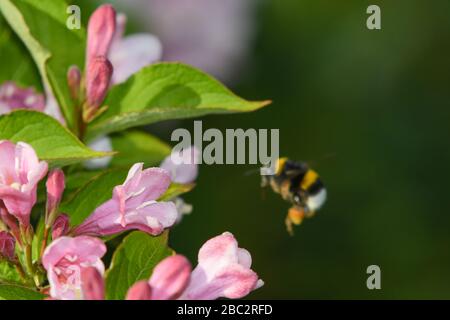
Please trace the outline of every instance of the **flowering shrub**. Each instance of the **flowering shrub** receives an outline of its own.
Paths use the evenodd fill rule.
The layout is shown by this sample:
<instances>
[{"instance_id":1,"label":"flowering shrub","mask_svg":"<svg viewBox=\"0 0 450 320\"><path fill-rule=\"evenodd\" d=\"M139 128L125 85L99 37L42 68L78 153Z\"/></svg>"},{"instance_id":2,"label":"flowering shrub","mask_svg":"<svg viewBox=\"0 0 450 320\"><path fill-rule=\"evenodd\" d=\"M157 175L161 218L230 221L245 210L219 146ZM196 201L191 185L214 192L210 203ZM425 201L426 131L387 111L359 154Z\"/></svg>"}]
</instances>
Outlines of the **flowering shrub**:
<instances>
[{"instance_id":1,"label":"flowering shrub","mask_svg":"<svg viewBox=\"0 0 450 320\"><path fill-rule=\"evenodd\" d=\"M226 232L207 241L199 250L197 266L192 269L190 262L167 245L170 228L192 209L180 196L193 188L199 168L193 162L177 165L170 155L170 146L152 136L132 128L168 119L195 117L207 114L254 111L268 102L250 102L236 96L217 81L200 71L180 63L155 63L161 56L161 43L152 35L143 34L124 37L126 17L109 5L100 6L90 17L87 28L70 30L66 27L67 5L64 0L1 0L0 8L0 54L9 54L7 58L11 67L0 70L0 199L0 298L23 299L194 299L241 298L264 284L251 268L251 254L239 246L232 233ZM179 158L198 157L198 150L192 148L173 156ZM107 250L114 250L111 261L104 260Z\"/></svg>"}]
</instances>

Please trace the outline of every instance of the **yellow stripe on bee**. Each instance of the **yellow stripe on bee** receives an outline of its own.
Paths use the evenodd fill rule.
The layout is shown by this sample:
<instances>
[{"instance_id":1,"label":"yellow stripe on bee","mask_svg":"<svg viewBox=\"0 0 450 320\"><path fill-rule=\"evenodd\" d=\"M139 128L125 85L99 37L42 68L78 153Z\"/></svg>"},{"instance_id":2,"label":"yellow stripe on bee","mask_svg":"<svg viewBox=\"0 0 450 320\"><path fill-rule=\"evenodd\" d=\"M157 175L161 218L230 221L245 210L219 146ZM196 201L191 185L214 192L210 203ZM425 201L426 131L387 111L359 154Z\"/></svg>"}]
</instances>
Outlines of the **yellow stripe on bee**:
<instances>
[{"instance_id":1,"label":"yellow stripe on bee","mask_svg":"<svg viewBox=\"0 0 450 320\"><path fill-rule=\"evenodd\" d=\"M318 175L315 171L311 170L308 170L305 175L301 182L301 189L306 190L317 180L319 176Z\"/></svg>"},{"instance_id":2,"label":"yellow stripe on bee","mask_svg":"<svg viewBox=\"0 0 450 320\"><path fill-rule=\"evenodd\" d=\"M275 174L279 176L284 168L285 164L288 159L289 158L283 157L285 158L279 158L277 161L276 170Z\"/></svg>"}]
</instances>

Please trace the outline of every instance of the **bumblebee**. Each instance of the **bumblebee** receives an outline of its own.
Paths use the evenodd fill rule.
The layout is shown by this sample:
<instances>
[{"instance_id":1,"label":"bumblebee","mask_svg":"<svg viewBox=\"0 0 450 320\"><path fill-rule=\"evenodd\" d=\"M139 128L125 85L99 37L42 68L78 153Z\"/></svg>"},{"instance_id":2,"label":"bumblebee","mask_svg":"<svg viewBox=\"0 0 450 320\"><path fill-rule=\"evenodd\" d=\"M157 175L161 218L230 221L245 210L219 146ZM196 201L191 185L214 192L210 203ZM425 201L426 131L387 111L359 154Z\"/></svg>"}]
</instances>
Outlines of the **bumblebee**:
<instances>
[{"instance_id":1,"label":"bumblebee","mask_svg":"<svg viewBox=\"0 0 450 320\"><path fill-rule=\"evenodd\" d=\"M285 220L286 227L289 234L293 235L293 225L300 225L304 218L309 218L314 216L315 212L322 207L327 197L327 193L324 185L316 172L310 168L306 163L293 161L287 158L278 158L276 165L276 172L272 175L262 175L262 187L270 186L274 192L280 194L284 200L289 202L293 205L289 210Z\"/></svg>"}]
</instances>

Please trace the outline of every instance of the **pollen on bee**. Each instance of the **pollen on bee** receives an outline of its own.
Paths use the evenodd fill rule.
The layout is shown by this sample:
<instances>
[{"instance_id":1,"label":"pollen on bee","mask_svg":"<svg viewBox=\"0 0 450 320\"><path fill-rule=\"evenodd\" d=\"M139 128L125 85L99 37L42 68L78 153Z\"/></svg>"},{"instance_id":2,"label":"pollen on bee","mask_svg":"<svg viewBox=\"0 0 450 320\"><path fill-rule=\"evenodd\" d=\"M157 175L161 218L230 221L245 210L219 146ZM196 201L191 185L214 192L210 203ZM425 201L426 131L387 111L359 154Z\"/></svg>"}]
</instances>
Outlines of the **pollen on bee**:
<instances>
[{"instance_id":1,"label":"pollen on bee","mask_svg":"<svg viewBox=\"0 0 450 320\"><path fill-rule=\"evenodd\" d=\"M303 209L295 206L294 206L289 209L288 214L289 218L293 224L298 225L300 225L302 222L305 216L305 213Z\"/></svg>"},{"instance_id":2,"label":"pollen on bee","mask_svg":"<svg viewBox=\"0 0 450 320\"><path fill-rule=\"evenodd\" d=\"M303 209L299 207L294 206L290 208L286 217L285 222L288 233L292 236L294 235L293 229L293 225L300 225L305 217L305 213Z\"/></svg>"}]
</instances>

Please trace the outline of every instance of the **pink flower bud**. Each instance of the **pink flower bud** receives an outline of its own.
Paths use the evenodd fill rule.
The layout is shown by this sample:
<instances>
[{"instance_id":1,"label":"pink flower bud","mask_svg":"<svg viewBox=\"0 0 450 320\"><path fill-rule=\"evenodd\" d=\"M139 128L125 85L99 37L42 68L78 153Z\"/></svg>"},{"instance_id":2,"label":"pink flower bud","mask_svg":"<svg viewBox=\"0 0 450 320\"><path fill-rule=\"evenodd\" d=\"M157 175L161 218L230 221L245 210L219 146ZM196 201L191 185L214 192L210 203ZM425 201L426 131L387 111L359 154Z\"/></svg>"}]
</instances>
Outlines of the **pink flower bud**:
<instances>
[{"instance_id":1,"label":"pink flower bud","mask_svg":"<svg viewBox=\"0 0 450 320\"><path fill-rule=\"evenodd\" d=\"M5 231L0 231L0 257L6 258L7 259L11 261L14 260L15 256L15 240L13 236L9 233Z\"/></svg>"},{"instance_id":2,"label":"pink flower bud","mask_svg":"<svg viewBox=\"0 0 450 320\"><path fill-rule=\"evenodd\" d=\"M58 216L53 224L52 229L52 239L54 240L58 238L67 234L70 228L69 219L68 215L62 214Z\"/></svg>"},{"instance_id":3,"label":"pink flower bud","mask_svg":"<svg viewBox=\"0 0 450 320\"><path fill-rule=\"evenodd\" d=\"M107 93L110 83L113 71L112 64L105 57L101 56L102 57L96 57L88 67L88 72L86 81L86 85L87 103L85 111L84 118L87 121L91 120L95 114L102 103Z\"/></svg>"},{"instance_id":4,"label":"pink flower bud","mask_svg":"<svg viewBox=\"0 0 450 320\"><path fill-rule=\"evenodd\" d=\"M81 283L83 295L84 300L105 300L105 295L104 280L101 273L94 267L89 267L82 270L81 277Z\"/></svg>"},{"instance_id":5,"label":"pink flower bud","mask_svg":"<svg viewBox=\"0 0 450 320\"><path fill-rule=\"evenodd\" d=\"M68 85L72 99L76 100L77 99L79 98L80 90L81 77L81 73L80 69L76 66L74 65L69 68L67 75L67 79Z\"/></svg>"},{"instance_id":6,"label":"pink flower bud","mask_svg":"<svg viewBox=\"0 0 450 320\"><path fill-rule=\"evenodd\" d=\"M3 222L11 231L16 237L18 239L20 244L20 232L17 219L13 216L9 214L3 202L0 199L0 218Z\"/></svg>"},{"instance_id":7,"label":"pink flower bud","mask_svg":"<svg viewBox=\"0 0 450 320\"><path fill-rule=\"evenodd\" d=\"M89 68L91 62L98 56L107 56L116 28L116 13L114 9L111 5L102 5L92 14L89 20L88 27L87 54L87 60L86 67Z\"/></svg>"},{"instance_id":8,"label":"pink flower bud","mask_svg":"<svg viewBox=\"0 0 450 320\"><path fill-rule=\"evenodd\" d=\"M152 299L157 300L171 300L176 299L181 295L188 285L191 273L191 266L187 258L181 255L175 255L167 258L160 262L154 269L151 277L149 283L152 289Z\"/></svg>"},{"instance_id":9,"label":"pink flower bud","mask_svg":"<svg viewBox=\"0 0 450 320\"><path fill-rule=\"evenodd\" d=\"M58 207L62 197L63 192L65 188L65 179L63 171L60 169L54 169L49 173L46 184L47 192L47 200L46 219L46 223L48 226L52 224L56 216Z\"/></svg>"},{"instance_id":10,"label":"pink flower bud","mask_svg":"<svg viewBox=\"0 0 450 320\"><path fill-rule=\"evenodd\" d=\"M136 283L129 289L126 298L126 300L151 300L151 288L147 282L143 280Z\"/></svg>"}]
</instances>

